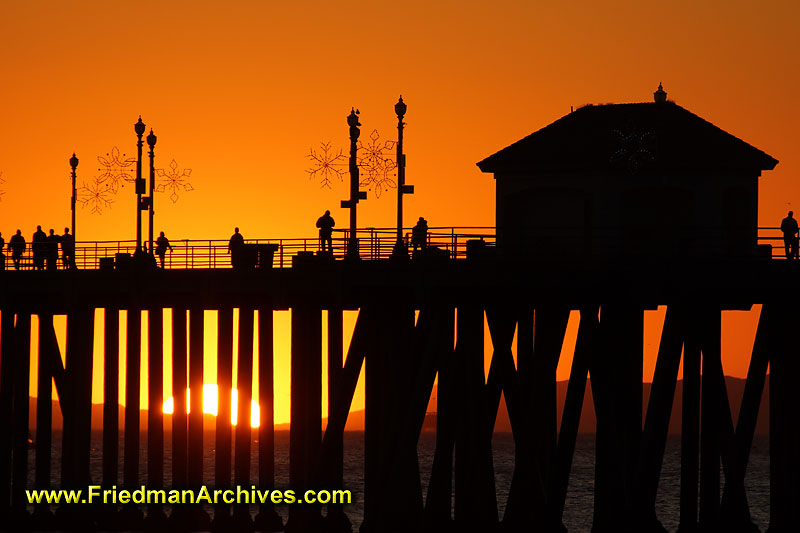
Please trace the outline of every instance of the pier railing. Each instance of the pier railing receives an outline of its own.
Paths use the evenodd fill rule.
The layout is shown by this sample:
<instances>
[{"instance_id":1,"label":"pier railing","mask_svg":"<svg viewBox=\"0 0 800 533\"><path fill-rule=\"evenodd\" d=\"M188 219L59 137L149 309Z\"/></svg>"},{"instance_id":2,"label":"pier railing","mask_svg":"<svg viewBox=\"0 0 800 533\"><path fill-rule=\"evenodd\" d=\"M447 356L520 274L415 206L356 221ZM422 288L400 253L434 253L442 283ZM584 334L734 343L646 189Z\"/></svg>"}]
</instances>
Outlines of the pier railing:
<instances>
[{"instance_id":1,"label":"pier railing","mask_svg":"<svg viewBox=\"0 0 800 533\"><path fill-rule=\"evenodd\" d=\"M229 240L176 239L169 241L172 249L165 252L164 267L170 269L203 269L232 268ZM290 267L294 257L301 253L318 253L321 247L319 238L245 239L245 249L262 255L259 266L277 268ZM482 240L488 245L495 245L495 227L435 227L429 229L426 241L427 248L435 249L453 259L466 257L467 241ZM119 266L132 257L136 250L136 242L132 240L110 241L80 241L76 243L75 263L78 269L97 269L115 262ZM396 244L396 228L365 228L358 230L359 256L366 260L377 260L391 257ZM334 258L344 257L350 236L348 230L334 230L332 244ZM34 264L32 243L28 243L19 265L23 269L33 269ZM414 253L411 238L411 228L403 230L404 242L410 254ZM6 268L14 268L10 251L6 255ZM55 268L64 269L60 251ZM263 254L265 249L272 259L264 262ZM42 244L42 254L46 253L47 246Z\"/></svg>"},{"instance_id":2,"label":"pier railing","mask_svg":"<svg viewBox=\"0 0 800 533\"><path fill-rule=\"evenodd\" d=\"M639 229L640 237L620 232L619 228L592 228L590 232L583 228L551 227L524 232L520 251L532 250L540 255L572 257L648 253L661 251L667 253L685 245L680 242L665 243L648 238L646 228ZM208 269L231 268L232 264L228 241L223 239L178 239L170 241L172 249L165 254L164 267L168 269ZM495 227L435 227L429 228L426 240L427 252L454 259L466 258L469 241L481 241L489 247L497 245L497 231ZM321 248L320 238L245 239L245 247L253 252L253 263L261 267L283 268L291 267L293 258L300 254L318 254ZM135 240L117 240L113 241L80 241L76 243L75 263L78 269L96 269L115 264L119 267L131 258L136 250ZM379 260L391 258L396 245L396 228L364 228L357 231L360 258L366 260ZM762 258L785 259L783 235L778 227L760 227L758 231L756 256ZM720 228L707 228L702 231L693 231L690 236L692 247L699 251L722 250L726 246L724 229ZM332 258L345 257L350 230L334 230L332 241ZM34 269L32 242L28 243L20 262L20 269ZM415 254L411 228L404 228L403 241L411 257ZM14 269L10 250L5 250L5 269ZM64 269L60 250L55 268ZM508 228L509 238L515 232L515 228Z\"/></svg>"}]
</instances>

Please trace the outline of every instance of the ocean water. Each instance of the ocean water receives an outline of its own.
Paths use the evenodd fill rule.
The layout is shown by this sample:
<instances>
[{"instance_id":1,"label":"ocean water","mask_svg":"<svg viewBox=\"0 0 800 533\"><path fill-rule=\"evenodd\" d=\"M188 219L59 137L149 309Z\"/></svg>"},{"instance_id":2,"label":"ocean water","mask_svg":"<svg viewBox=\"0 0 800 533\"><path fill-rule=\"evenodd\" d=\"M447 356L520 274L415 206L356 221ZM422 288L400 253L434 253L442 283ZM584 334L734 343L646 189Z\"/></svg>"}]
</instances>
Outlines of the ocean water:
<instances>
[{"instance_id":1,"label":"ocean water","mask_svg":"<svg viewBox=\"0 0 800 533\"><path fill-rule=\"evenodd\" d=\"M578 435L563 520L570 532L590 532L592 519L594 464L594 435ZM763 532L769 523L769 470L768 439L757 436L752 449L745 482L752 519ZM657 499L657 516L668 530L675 531L679 525L680 437L670 437L667 443ZM344 487L352 491L353 503L344 508L356 528L363 519L364 467L364 432L347 432L344 438ZM499 517L502 517L514 468L514 444L511 434L496 434L493 439L493 455ZM284 489L289 487L289 433L282 431L276 433L275 452L275 488ZM435 433L422 433L418 446L419 461L424 494L430 474L435 446ZM206 431L204 439L204 483L214 485L214 431ZM91 477L97 484L102 478L102 433L92 432ZM60 487L60 432L54 432L51 458L53 487ZM172 473L170 433L165 433L165 486L169 488ZM142 434L140 450L140 481L146 483L147 446L146 434ZM251 483L261 488L258 482L257 465L257 441L254 437L251 449ZM35 452L29 453L29 487L33 484ZM281 505L275 507L284 518L288 515L287 506ZM121 435L119 457L123 458L122 439ZM121 482L122 461L120 461L119 477Z\"/></svg>"}]
</instances>

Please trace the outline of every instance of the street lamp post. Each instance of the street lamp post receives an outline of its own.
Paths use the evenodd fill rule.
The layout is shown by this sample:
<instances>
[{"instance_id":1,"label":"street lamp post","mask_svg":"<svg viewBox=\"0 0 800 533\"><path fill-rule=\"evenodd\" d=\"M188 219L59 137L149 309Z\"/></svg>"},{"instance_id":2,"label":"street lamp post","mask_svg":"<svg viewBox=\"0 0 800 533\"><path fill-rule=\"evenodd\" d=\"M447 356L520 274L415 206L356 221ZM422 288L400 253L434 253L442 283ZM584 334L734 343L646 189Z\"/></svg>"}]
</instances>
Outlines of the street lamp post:
<instances>
[{"instance_id":1,"label":"street lamp post","mask_svg":"<svg viewBox=\"0 0 800 533\"><path fill-rule=\"evenodd\" d=\"M403 101L401 95L394 107L398 120L398 141L396 146L397 150L397 176L398 180L397 187L397 240L392 255L399 256L407 255L407 250L403 240L403 194L413 194L414 190L413 185L405 185L405 156L403 153L403 134L405 123L402 121L407 110L407 106Z\"/></svg>"},{"instance_id":2,"label":"street lamp post","mask_svg":"<svg viewBox=\"0 0 800 533\"><path fill-rule=\"evenodd\" d=\"M73 241L75 238L76 214L77 189L76 186L76 169L79 163L79 159L77 158L75 152L69 160L71 168L72 191L71 202L71 230Z\"/></svg>"},{"instance_id":3,"label":"street lamp post","mask_svg":"<svg viewBox=\"0 0 800 533\"><path fill-rule=\"evenodd\" d=\"M140 116L137 123L134 126L135 132L137 136L137 158L136 175L135 190L137 197L136 206L137 222L136 253L140 253L142 249L142 228L141 205L142 196L145 192L145 181L142 177L142 152L143 142L142 138L145 131L145 126Z\"/></svg>"},{"instance_id":4,"label":"street lamp post","mask_svg":"<svg viewBox=\"0 0 800 533\"><path fill-rule=\"evenodd\" d=\"M347 245L347 258L358 258L357 219L357 204L359 200L366 199L366 192L359 191L359 171L357 157L357 142L360 135L360 124L357 110L351 109L351 114L347 117L347 121L350 132L350 157L349 161L350 181L350 199L341 201L341 208L350 208L350 234Z\"/></svg>"},{"instance_id":5,"label":"street lamp post","mask_svg":"<svg viewBox=\"0 0 800 533\"><path fill-rule=\"evenodd\" d=\"M151 129L151 130L146 139L149 149L150 173L150 178L149 197L146 202L148 207L149 216L148 253L153 254L154 224L154 201L155 179L154 156L154 148L158 139Z\"/></svg>"}]
</instances>

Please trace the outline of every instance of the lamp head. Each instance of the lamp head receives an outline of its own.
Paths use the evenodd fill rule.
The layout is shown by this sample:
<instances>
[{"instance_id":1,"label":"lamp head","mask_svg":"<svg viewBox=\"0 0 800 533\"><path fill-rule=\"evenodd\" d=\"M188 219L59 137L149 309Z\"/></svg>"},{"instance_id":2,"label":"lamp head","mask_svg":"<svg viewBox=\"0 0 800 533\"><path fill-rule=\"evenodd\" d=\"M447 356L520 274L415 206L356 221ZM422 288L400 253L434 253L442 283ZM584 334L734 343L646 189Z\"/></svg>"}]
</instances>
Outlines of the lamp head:
<instances>
[{"instance_id":1,"label":"lamp head","mask_svg":"<svg viewBox=\"0 0 800 533\"><path fill-rule=\"evenodd\" d=\"M75 170L79 163L79 159L76 156L74 152L72 156L69 160L70 165L73 170Z\"/></svg>"},{"instance_id":2,"label":"lamp head","mask_svg":"<svg viewBox=\"0 0 800 533\"><path fill-rule=\"evenodd\" d=\"M359 126L361 126L358 115L360 111L353 109L351 109L351 113L350 114L347 118L347 122L350 127Z\"/></svg>"},{"instance_id":3,"label":"lamp head","mask_svg":"<svg viewBox=\"0 0 800 533\"><path fill-rule=\"evenodd\" d=\"M142 122L141 116L140 116L136 124L134 125L135 133L140 137L144 134L146 125Z\"/></svg>"},{"instance_id":4,"label":"lamp head","mask_svg":"<svg viewBox=\"0 0 800 533\"><path fill-rule=\"evenodd\" d=\"M399 101L394 105L396 115L397 115L399 120L402 120L407 110L407 105L403 101L402 96L400 96Z\"/></svg>"},{"instance_id":5,"label":"lamp head","mask_svg":"<svg viewBox=\"0 0 800 533\"><path fill-rule=\"evenodd\" d=\"M157 141L157 137L153 132L152 127L151 130L149 134L146 139L148 145L151 149L155 146Z\"/></svg>"}]
</instances>

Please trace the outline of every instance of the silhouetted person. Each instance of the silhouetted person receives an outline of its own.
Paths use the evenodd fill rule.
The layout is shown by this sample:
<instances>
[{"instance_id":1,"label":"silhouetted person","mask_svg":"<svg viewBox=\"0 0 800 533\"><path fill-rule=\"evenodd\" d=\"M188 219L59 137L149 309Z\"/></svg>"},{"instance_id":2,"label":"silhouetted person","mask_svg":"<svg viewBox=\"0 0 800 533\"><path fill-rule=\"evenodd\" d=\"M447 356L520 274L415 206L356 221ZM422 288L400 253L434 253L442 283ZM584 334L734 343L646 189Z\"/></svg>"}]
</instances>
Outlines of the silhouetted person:
<instances>
[{"instance_id":1,"label":"silhouetted person","mask_svg":"<svg viewBox=\"0 0 800 533\"><path fill-rule=\"evenodd\" d=\"M326 210L324 214L316 221L316 227L319 228L319 233L320 249L324 254L326 251L326 242L327 244L327 252L332 254L332 229L335 225L335 221L331 216L329 210Z\"/></svg>"},{"instance_id":2,"label":"silhouetted person","mask_svg":"<svg viewBox=\"0 0 800 533\"><path fill-rule=\"evenodd\" d=\"M37 231L33 234L32 241L32 247L34 270L40 270L44 269L44 265L47 246L46 241L48 236L42 230L40 225L37 225Z\"/></svg>"},{"instance_id":3,"label":"silhouetted person","mask_svg":"<svg viewBox=\"0 0 800 533\"><path fill-rule=\"evenodd\" d=\"M2 234L0 231L0 270L5 270L5 261L6 257L3 253L4 248L5 250L5 241L3 237L2 238Z\"/></svg>"},{"instance_id":4,"label":"silhouetted person","mask_svg":"<svg viewBox=\"0 0 800 533\"><path fill-rule=\"evenodd\" d=\"M798 223L793 217L793 212L789 211L787 216L782 220L781 227L785 248L785 252L787 259L798 259Z\"/></svg>"},{"instance_id":5,"label":"silhouetted person","mask_svg":"<svg viewBox=\"0 0 800 533\"><path fill-rule=\"evenodd\" d=\"M70 233L70 229L65 227L65 233L60 238L62 254L62 261L64 269L72 269L76 268L75 259L75 242L73 237Z\"/></svg>"},{"instance_id":6,"label":"silhouetted person","mask_svg":"<svg viewBox=\"0 0 800 533\"><path fill-rule=\"evenodd\" d=\"M159 236L156 240L155 254L159 257L160 262L162 270L164 267L164 260L167 249L169 249L171 253L173 251L168 239L165 237L165 233L161 231Z\"/></svg>"},{"instance_id":7,"label":"silhouetted person","mask_svg":"<svg viewBox=\"0 0 800 533\"><path fill-rule=\"evenodd\" d=\"M412 242L413 250L416 251L418 247L422 250L425 250L427 246L428 232L428 228L427 221L423 217L419 217L417 224L412 229Z\"/></svg>"},{"instance_id":8,"label":"silhouetted person","mask_svg":"<svg viewBox=\"0 0 800 533\"><path fill-rule=\"evenodd\" d=\"M26 248L26 242L19 229L18 229L15 235L12 236L9 242L8 247L12 254L12 259L15 269L19 271L21 258Z\"/></svg>"},{"instance_id":9,"label":"silhouetted person","mask_svg":"<svg viewBox=\"0 0 800 533\"><path fill-rule=\"evenodd\" d=\"M245 249L243 236L239 232L239 228L235 226L235 231L229 241L228 251L231 255L231 262L233 267L236 268L242 266L242 261Z\"/></svg>"},{"instance_id":10,"label":"silhouetted person","mask_svg":"<svg viewBox=\"0 0 800 533\"><path fill-rule=\"evenodd\" d=\"M45 242L44 248L46 265L47 270L57 270L58 252L59 244L60 240L60 236L55 234L53 229L51 228Z\"/></svg>"}]
</instances>

